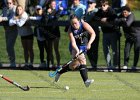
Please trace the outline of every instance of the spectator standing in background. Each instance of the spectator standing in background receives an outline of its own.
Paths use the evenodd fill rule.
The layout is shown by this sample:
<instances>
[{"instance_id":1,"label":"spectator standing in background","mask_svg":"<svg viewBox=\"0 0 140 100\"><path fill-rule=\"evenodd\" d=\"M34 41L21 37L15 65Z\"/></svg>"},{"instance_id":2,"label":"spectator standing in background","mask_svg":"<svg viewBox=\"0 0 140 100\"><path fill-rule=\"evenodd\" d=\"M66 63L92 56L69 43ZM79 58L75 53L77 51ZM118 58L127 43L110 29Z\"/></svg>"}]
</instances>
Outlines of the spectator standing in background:
<instances>
[{"instance_id":1,"label":"spectator standing in background","mask_svg":"<svg viewBox=\"0 0 140 100\"><path fill-rule=\"evenodd\" d=\"M25 63L24 67L34 68L33 67L34 56L33 47L33 32L31 26L28 26L25 24L28 19L28 15L27 14L24 10L24 8L20 5L18 5L16 9L16 14L9 20L9 24L10 26L17 25L18 33L21 37L21 40L24 51L24 55ZM29 60L30 58L30 62L29 64Z\"/></svg>"},{"instance_id":2,"label":"spectator standing in background","mask_svg":"<svg viewBox=\"0 0 140 100\"><path fill-rule=\"evenodd\" d=\"M50 64L49 63L52 59L52 67L56 66L54 64L54 63L53 48L55 53L57 63L57 67L60 67L60 54L59 49L60 33L59 26L46 26L46 30L47 30L46 36L48 44L48 54L49 58L47 60L47 66L49 67ZM57 19L60 17L60 13L63 9L64 8L60 6L57 11L56 6L56 2L57 1L54 0L50 1L49 6L49 8L47 9L48 23L54 22L59 20Z\"/></svg>"},{"instance_id":3,"label":"spectator standing in background","mask_svg":"<svg viewBox=\"0 0 140 100\"><path fill-rule=\"evenodd\" d=\"M117 54L117 41L118 35L116 31L115 27L112 26L114 25L109 25L111 26L101 26L101 27L103 34L103 50L106 62L107 63L108 71L112 71L112 68L113 70L116 66L117 68L117 62L118 64L117 57L118 59ZM109 2L106 0L101 0L101 9L99 9L95 16L97 21L101 22L102 24L109 23L113 21L114 21L117 16L114 10L109 6ZM111 57L110 48L112 49L113 63L112 65L111 61Z\"/></svg>"},{"instance_id":4,"label":"spectator standing in background","mask_svg":"<svg viewBox=\"0 0 140 100\"><path fill-rule=\"evenodd\" d=\"M44 50L45 50L47 55L48 55L47 52L47 44L46 39L43 32L41 30L43 27L41 25L37 25L36 27L35 25L34 32L35 37L36 36L39 49L40 61L41 62L39 66L40 67L46 67L46 61L44 59L44 52L45 54ZM37 20L42 22L42 20L44 17L44 13L42 7L39 5L38 4L35 8L35 12L34 16L30 16L29 19L32 20Z\"/></svg>"},{"instance_id":5,"label":"spectator standing in background","mask_svg":"<svg viewBox=\"0 0 140 100\"><path fill-rule=\"evenodd\" d=\"M133 14L128 6L124 6L123 8L122 6L122 14L118 17L120 17L118 21L119 21L119 23L123 26L123 30L125 35L126 40L125 41L124 56L124 64L123 68L126 69L127 69L129 60L130 52L133 45L134 43L134 59L132 69L134 69L135 71L138 62L140 49L140 27L138 27L134 26L135 17L134 14Z\"/></svg>"},{"instance_id":6,"label":"spectator standing in background","mask_svg":"<svg viewBox=\"0 0 140 100\"><path fill-rule=\"evenodd\" d=\"M18 34L16 26L11 26L13 27L9 26L4 26L5 33L6 43L6 48L8 55L8 57L10 61L10 67L16 67L15 57L15 53L14 46L16 41L17 35ZM14 4L15 3L14 0L8 0L4 1L6 2L6 7L3 8L2 12L2 16L0 16L0 22L4 21L8 21L10 19L15 15L16 7Z\"/></svg>"},{"instance_id":7,"label":"spectator standing in background","mask_svg":"<svg viewBox=\"0 0 140 100\"><path fill-rule=\"evenodd\" d=\"M84 16L86 10L86 6L80 3L80 0L73 0L73 3L70 10L70 15L76 14L75 15L80 19L82 19Z\"/></svg>"},{"instance_id":8,"label":"spectator standing in background","mask_svg":"<svg viewBox=\"0 0 140 100\"><path fill-rule=\"evenodd\" d=\"M87 23L91 25L91 26L94 30L96 35L96 37L94 41L91 45L91 48L87 51L87 55L91 64L92 67L95 71L97 68L98 54L99 39L99 30L98 26L93 23L94 21L95 14L98 10L98 8L96 8L96 0L89 0L87 1L88 7L86 11L85 19Z\"/></svg>"}]
</instances>

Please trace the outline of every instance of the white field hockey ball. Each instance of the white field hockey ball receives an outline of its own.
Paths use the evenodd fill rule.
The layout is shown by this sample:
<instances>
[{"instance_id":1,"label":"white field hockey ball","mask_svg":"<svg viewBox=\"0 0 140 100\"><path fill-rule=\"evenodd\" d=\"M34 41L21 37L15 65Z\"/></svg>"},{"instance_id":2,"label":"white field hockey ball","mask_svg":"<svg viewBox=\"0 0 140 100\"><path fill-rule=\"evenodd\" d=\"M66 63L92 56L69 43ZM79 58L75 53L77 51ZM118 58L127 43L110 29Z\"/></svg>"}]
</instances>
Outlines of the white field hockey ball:
<instances>
[{"instance_id":1,"label":"white field hockey ball","mask_svg":"<svg viewBox=\"0 0 140 100\"><path fill-rule=\"evenodd\" d=\"M69 86L65 86L65 89L68 90L69 90Z\"/></svg>"}]
</instances>

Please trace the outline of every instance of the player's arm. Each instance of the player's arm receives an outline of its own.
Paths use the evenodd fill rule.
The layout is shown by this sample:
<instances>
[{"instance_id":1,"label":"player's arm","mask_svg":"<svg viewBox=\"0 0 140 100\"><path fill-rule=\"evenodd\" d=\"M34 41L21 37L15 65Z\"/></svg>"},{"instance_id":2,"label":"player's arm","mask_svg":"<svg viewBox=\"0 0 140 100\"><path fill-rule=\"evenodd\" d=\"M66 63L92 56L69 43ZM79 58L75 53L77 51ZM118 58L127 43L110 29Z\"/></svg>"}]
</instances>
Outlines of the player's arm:
<instances>
[{"instance_id":1,"label":"player's arm","mask_svg":"<svg viewBox=\"0 0 140 100\"><path fill-rule=\"evenodd\" d=\"M83 24L84 29L90 34L90 38L88 43L87 46L87 50L89 50L93 41L94 41L96 36L95 32L91 26L86 22L82 22Z\"/></svg>"},{"instance_id":2,"label":"player's arm","mask_svg":"<svg viewBox=\"0 0 140 100\"><path fill-rule=\"evenodd\" d=\"M72 47L76 52L77 55L79 52L79 50L76 44L76 42L72 32L71 31L69 27L68 34Z\"/></svg>"}]
</instances>

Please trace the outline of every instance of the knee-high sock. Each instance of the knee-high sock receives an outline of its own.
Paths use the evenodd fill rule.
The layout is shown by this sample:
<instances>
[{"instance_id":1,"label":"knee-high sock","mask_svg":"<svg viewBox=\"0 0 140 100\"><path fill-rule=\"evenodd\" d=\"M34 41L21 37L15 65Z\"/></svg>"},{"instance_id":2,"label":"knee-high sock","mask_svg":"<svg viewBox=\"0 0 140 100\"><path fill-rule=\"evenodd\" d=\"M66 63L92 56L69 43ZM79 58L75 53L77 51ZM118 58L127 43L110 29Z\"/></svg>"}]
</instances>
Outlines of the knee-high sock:
<instances>
[{"instance_id":1,"label":"knee-high sock","mask_svg":"<svg viewBox=\"0 0 140 100\"><path fill-rule=\"evenodd\" d=\"M63 68L59 71L57 72L60 74L62 74L66 72L70 71L69 65L68 65L64 67L61 67Z\"/></svg>"},{"instance_id":2,"label":"knee-high sock","mask_svg":"<svg viewBox=\"0 0 140 100\"><path fill-rule=\"evenodd\" d=\"M88 79L87 70L86 65L80 65L79 68L81 76L84 82Z\"/></svg>"}]
</instances>

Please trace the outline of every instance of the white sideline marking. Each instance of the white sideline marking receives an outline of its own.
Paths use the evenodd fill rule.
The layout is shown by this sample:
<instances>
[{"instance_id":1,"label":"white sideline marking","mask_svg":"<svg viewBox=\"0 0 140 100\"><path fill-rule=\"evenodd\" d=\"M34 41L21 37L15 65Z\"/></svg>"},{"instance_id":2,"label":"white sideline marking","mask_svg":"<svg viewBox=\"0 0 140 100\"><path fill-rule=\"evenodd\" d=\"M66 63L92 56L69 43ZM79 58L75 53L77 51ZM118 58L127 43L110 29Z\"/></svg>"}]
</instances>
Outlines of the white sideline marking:
<instances>
[{"instance_id":1,"label":"white sideline marking","mask_svg":"<svg viewBox=\"0 0 140 100\"><path fill-rule=\"evenodd\" d=\"M113 91L125 91L125 89L109 89L111 90L107 89L101 89L97 90L92 90L90 91L95 91L99 92L97 91L102 92L107 92L110 91L108 92Z\"/></svg>"}]
</instances>

